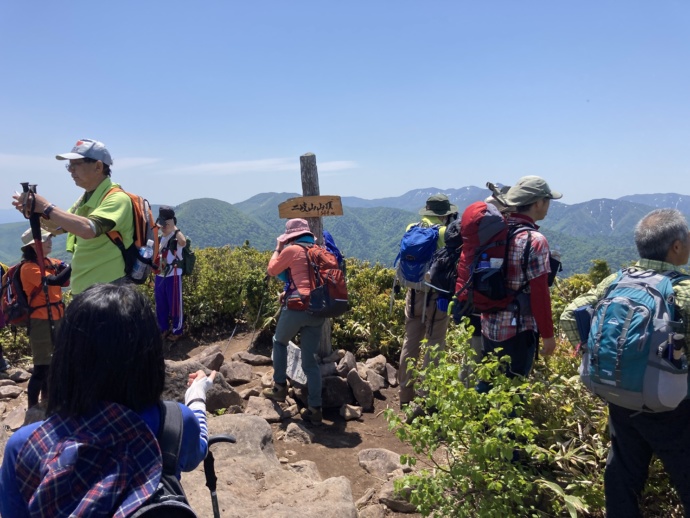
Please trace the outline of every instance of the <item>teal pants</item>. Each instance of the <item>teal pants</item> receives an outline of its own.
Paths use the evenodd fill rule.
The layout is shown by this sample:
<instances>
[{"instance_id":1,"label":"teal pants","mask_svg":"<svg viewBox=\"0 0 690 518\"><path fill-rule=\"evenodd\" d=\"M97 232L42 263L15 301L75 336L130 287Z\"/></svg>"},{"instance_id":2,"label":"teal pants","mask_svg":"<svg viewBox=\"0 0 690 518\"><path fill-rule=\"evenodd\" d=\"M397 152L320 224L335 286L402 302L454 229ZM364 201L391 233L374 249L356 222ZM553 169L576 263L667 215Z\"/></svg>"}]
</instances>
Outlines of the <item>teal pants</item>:
<instances>
[{"instance_id":1,"label":"teal pants","mask_svg":"<svg viewBox=\"0 0 690 518\"><path fill-rule=\"evenodd\" d=\"M300 334L301 363L302 369L307 377L308 403L310 407L321 407L322 403L321 393L322 389L321 374L316 357L319 351L322 329L325 319L321 317L315 317L303 311L290 310L284 307L281 312L273 339L273 351L274 383L286 384L287 356L287 345L296 335Z\"/></svg>"}]
</instances>

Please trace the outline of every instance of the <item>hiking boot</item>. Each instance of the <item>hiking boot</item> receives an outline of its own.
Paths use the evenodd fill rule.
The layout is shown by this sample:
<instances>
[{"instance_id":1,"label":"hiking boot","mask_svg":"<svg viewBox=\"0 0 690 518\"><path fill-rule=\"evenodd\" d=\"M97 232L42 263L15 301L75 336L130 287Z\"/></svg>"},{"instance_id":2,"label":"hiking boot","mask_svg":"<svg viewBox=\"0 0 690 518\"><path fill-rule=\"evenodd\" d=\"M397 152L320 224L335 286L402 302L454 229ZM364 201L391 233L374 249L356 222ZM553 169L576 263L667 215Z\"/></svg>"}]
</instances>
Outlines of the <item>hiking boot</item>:
<instances>
[{"instance_id":1,"label":"hiking boot","mask_svg":"<svg viewBox=\"0 0 690 518\"><path fill-rule=\"evenodd\" d=\"M277 402L285 402L287 394L287 385L282 385L275 382L273 387L264 389L262 392L262 396Z\"/></svg>"},{"instance_id":2,"label":"hiking boot","mask_svg":"<svg viewBox=\"0 0 690 518\"><path fill-rule=\"evenodd\" d=\"M322 411L321 407L309 407L301 410L300 412L302 420L313 424L318 425L322 423Z\"/></svg>"}]
</instances>

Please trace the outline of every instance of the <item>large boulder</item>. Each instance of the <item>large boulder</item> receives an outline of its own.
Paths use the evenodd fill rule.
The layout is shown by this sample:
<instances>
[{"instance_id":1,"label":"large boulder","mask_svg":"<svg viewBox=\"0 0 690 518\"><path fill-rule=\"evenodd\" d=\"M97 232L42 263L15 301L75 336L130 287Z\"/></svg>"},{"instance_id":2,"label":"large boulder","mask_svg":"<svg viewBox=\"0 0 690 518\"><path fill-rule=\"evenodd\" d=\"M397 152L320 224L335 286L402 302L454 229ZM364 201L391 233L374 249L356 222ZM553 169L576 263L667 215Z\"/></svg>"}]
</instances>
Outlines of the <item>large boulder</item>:
<instances>
[{"instance_id":1,"label":"large boulder","mask_svg":"<svg viewBox=\"0 0 690 518\"><path fill-rule=\"evenodd\" d=\"M187 387L189 374L201 369L209 376L210 370L194 360L176 361L166 360L166 381L162 399L172 400L184 402L184 397ZM206 403L207 411L211 412L230 407L234 405L242 405L242 398L225 380L221 373L217 373L213 386L208 390L207 394Z\"/></svg>"},{"instance_id":2,"label":"large boulder","mask_svg":"<svg viewBox=\"0 0 690 518\"><path fill-rule=\"evenodd\" d=\"M244 414L217 416L209 422L210 434L226 433L233 434L237 440L237 444L217 444L212 447L215 463L215 471L218 478L217 493L221 516L225 518L270 518L294 516L298 509L300 518L356 518L357 514L349 481L344 477L335 477L320 481L313 473L307 474L297 470L282 467L275 453L270 425L261 418ZM201 466L192 472L183 474L182 482L189 500L199 516L212 516L211 498L206 488L203 470Z\"/></svg>"}]
</instances>

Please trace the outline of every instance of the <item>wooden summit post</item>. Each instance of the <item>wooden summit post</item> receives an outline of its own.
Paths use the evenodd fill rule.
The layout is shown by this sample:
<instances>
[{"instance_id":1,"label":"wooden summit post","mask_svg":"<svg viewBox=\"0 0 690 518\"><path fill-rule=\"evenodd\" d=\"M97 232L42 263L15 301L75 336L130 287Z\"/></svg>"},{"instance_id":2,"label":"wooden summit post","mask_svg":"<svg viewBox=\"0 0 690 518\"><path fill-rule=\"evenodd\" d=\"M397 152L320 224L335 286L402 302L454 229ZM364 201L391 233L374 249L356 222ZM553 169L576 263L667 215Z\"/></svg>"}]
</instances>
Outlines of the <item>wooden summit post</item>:
<instances>
[{"instance_id":1,"label":"wooden summit post","mask_svg":"<svg viewBox=\"0 0 690 518\"><path fill-rule=\"evenodd\" d=\"M307 220L310 228L316 239L317 244L324 245L322 216L339 216L343 214L340 196L320 196L316 156L312 153L306 153L300 157L301 177L303 196L289 199L279 205L279 218L303 218ZM331 319L326 319L324 324L321 338L319 354L321 358L330 355L332 351L331 328Z\"/></svg>"}]
</instances>

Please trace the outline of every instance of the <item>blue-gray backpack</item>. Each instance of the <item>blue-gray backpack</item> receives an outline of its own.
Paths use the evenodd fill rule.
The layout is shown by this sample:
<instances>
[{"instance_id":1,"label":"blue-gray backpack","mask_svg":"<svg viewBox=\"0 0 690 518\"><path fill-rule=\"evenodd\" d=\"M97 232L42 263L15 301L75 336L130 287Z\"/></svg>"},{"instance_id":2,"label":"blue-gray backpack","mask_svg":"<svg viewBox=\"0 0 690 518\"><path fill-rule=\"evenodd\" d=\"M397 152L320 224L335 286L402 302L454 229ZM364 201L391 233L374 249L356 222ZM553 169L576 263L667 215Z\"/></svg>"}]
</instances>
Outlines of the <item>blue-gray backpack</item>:
<instances>
[{"instance_id":1,"label":"blue-gray backpack","mask_svg":"<svg viewBox=\"0 0 690 518\"><path fill-rule=\"evenodd\" d=\"M401 240L399 252L393 264L394 269L397 265L393 287L395 292L396 284L426 292L431 289L424 281L424 276L429 270L437 245L440 225L427 226L421 222L412 226L406 231Z\"/></svg>"},{"instance_id":2,"label":"blue-gray backpack","mask_svg":"<svg viewBox=\"0 0 690 518\"><path fill-rule=\"evenodd\" d=\"M673 284L689 277L677 272L658 273L651 270L638 270L631 268L621 270L594 309L585 350L580 367L580 379L587 388L610 403L629 409L650 412L661 412L673 410L688 395L688 366L684 351L681 352L683 325L676 311Z\"/></svg>"}]
</instances>

